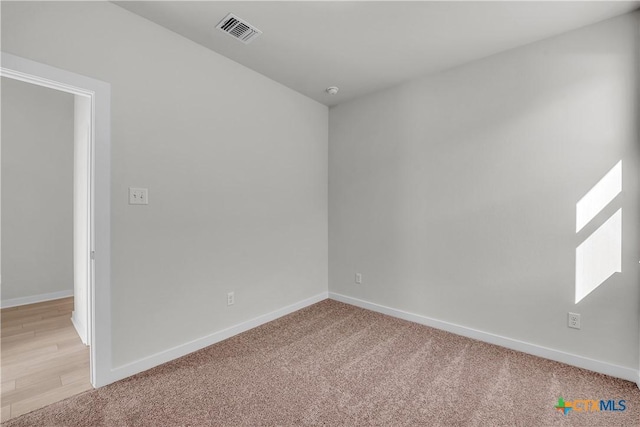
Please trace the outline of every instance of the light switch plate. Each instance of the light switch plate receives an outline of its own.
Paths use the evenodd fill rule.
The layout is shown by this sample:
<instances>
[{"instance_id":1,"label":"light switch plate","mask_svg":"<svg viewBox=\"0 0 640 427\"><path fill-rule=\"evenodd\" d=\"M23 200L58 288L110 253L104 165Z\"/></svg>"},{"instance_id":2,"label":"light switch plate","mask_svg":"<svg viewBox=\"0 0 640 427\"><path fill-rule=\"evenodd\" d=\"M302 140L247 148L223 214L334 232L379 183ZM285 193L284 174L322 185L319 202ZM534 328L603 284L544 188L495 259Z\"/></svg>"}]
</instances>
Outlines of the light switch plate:
<instances>
[{"instance_id":1,"label":"light switch plate","mask_svg":"<svg viewBox=\"0 0 640 427\"><path fill-rule=\"evenodd\" d=\"M137 188L129 187L129 204L134 205L148 205L148 188Z\"/></svg>"}]
</instances>

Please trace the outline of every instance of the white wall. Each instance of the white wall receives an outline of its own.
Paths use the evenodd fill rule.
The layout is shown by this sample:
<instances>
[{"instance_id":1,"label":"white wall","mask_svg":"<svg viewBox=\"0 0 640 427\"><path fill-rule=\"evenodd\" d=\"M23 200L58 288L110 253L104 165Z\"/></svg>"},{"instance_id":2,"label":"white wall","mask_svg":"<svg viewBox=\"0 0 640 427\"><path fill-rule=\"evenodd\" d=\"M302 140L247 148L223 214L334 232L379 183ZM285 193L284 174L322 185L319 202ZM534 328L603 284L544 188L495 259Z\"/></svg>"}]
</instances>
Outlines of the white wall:
<instances>
[{"instance_id":1,"label":"white wall","mask_svg":"<svg viewBox=\"0 0 640 427\"><path fill-rule=\"evenodd\" d=\"M3 77L1 81L2 121L2 162L1 166L2 180L1 196L2 200L2 305L10 304L12 300L35 298L50 294L71 293L73 287L72 230L73 218L73 96L65 93Z\"/></svg>"},{"instance_id":2,"label":"white wall","mask_svg":"<svg viewBox=\"0 0 640 427\"><path fill-rule=\"evenodd\" d=\"M329 265L330 291L428 317L633 369L638 370L640 251L638 76L638 13L617 18L504 53L332 108L330 112L329 185ZM578 304L574 305L575 248L621 206L623 210L622 273L617 273ZM576 234L576 202L619 161L623 160L623 192L581 232ZM567 329L568 311L582 314L582 330ZM363 285L354 284L355 272L363 273Z\"/></svg>"},{"instance_id":3,"label":"white wall","mask_svg":"<svg viewBox=\"0 0 640 427\"><path fill-rule=\"evenodd\" d=\"M112 4L103 2L61 3L2 3L2 50L110 83L112 91L112 308L113 360L116 367L185 343L318 294L327 290L327 108L246 68ZM149 206L128 206L127 188L149 187ZM226 307L226 292L235 291L235 306Z\"/></svg>"}]
</instances>

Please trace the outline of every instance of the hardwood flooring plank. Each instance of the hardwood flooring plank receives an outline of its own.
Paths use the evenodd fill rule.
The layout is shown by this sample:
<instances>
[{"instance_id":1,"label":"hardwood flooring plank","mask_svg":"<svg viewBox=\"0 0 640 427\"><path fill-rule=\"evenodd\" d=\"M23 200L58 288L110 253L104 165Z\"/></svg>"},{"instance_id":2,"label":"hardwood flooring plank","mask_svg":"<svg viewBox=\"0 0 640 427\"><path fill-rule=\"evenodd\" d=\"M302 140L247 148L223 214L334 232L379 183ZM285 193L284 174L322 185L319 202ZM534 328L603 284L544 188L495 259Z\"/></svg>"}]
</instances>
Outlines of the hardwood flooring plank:
<instances>
[{"instance_id":1,"label":"hardwood flooring plank","mask_svg":"<svg viewBox=\"0 0 640 427\"><path fill-rule=\"evenodd\" d=\"M65 334L58 334L50 336L48 335L42 335L30 337L30 339L7 344L2 346L1 353L2 357L9 356L18 353L23 353L29 351L36 350L40 348L58 344L67 345L65 344L75 342L82 343L75 330L70 330Z\"/></svg>"},{"instance_id":2,"label":"hardwood flooring plank","mask_svg":"<svg viewBox=\"0 0 640 427\"><path fill-rule=\"evenodd\" d=\"M46 319L41 319L34 321L26 322L21 325L24 330L51 330L51 327L61 327L65 326L72 325L70 316L66 314L62 314Z\"/></svg>"},{"instance_id":3,"label":"hardwood flooring plank","mask_svg":"<svg viewBox=\"0 0 640 427\"><path fill-rule=\"evenodd\" d=\"M89 379L89 347L84 345L77 334L70 319L73 308L73 298L62 299L1 310L0 347L0 363L2 378L0 397L2 404L2 421L12 418L74 395L92 388Z\"/></svg>"},{"instance_id":4,"label":"hardwood flooring plank","mask_svg":"<svg viewBox=\"0 0 640 427\"><path fill-rule=\"evenodd\" d=\"M15 311L7 312L3 308L0 314L0 318L3 322L22 318L37 315L42 315L50 313L73 312L73 305L68 304L52 307L45 307L31 308L26 305L24 309Z\"/></svg>"},{"instance_id":5,"label":"hardwood flooring plank","mask_svg":"<svg viewBox=\"0 0 640 427\"><path fill-rule=\"evenodd\" d=\"M89 380L90 375L89 366L88 362L86 365L78 367L72 371L65 373L60 376L62 385L68 385L68 384L85 380Z\"/></svg>"},{"instance_id":6,"label":"hardwood flooring plank","mask_svg":"<svg viewBox=\"0 0 640 427\"><path fill-rule=\"evenodd\" d=\"M1 326L2 329L5 329L11 326L21 325L25 323L34 321L43 320L44 312L39 314L34 314L26 316L15 317L7 320L6 316L3 316Z\"/></svg>"},{"instance_id":7,"label":"hardwood flooring plank","mask_svg":"<svg viewBox=\"0 0 640 427\"><path fill-rule=\"evenodd\" d=\"M78 340L74 340L58 341L57 346L59 351L63 350L72 349L74 348L79 351L83 351L88 349L89 347L86 345L78 338Z\"/></svg>"},{"instance_id":8,"label":"hardwood flooring plank","mask_svg":"<svg viewBox=\"0 0 640 427\"><path fill-rule=\"evenodd\" d=\"M35 330L35 337L52 337L57 336L62 338L65 336L74 335L79 337L71 322L67 325L58 329L48 330Z\"/></svg>"},{"instance_id":9,"label":"hardwood flooring plank","mask_svg":"<svg viewBox=\"0 0 640 427\"><path fill-rule=\"evenodd\" d=\"M7 336L1 333L0 334L1 346L3 347L11 344L17 342L22 342L36 336L35 331L25 331L24 333Z\"/></svg>"},{"instance_id":10,"label":"hardwood flooring plank","mask_svg":"<svg viewBox=\"0 0 640 427\"><path fill-rule=\"evenodd\" d=\"M35 395L50 391L61 387L62 385L60 376L47 378L46 380L40 381L26 387L16 388L15 390L4 393L2 393L2 404L12 404L32 397Z\"/></svg>"},{"instance_id":11,"label":"hardwood flooring plank","mask_svg":"<svg viewBox=\"0 0 640 427\"><path fill-rule=\"evenodd\" d=\"M68 311L66 310L73 311L73 302L60 302L54 303L50 302L48 303L40 303L27 305L16 307L2 309L0 312L0 317L3 319L11 319L19 317L61 310Z\"/></svg>"},{"instance_id":12,"label":"hardwood flooring plank","mask_svg":"<svg viewBox=\"0 0 640 427\"><path fill-rule=\"evenodd\" d=\"M67 315L70 317L73 310L73 306L63 309L43 308L26 312L22 312L2 313L1 320L1 327L5 327L12 326L16 324L25 323L49 318L58 316Z\"/></svg>"},{"instance_id":13,"label":"hardwood flooring plank","mask_svg":"<svg viewBox=\"0 0 640 427\"><path fill-rule=\"evenodd\" d=\"M2 375L4 380L16 380L25 375L38 373L39 372L44 373L54 371L68 366L72 366L88 359L89 353L88 348L84 351L78 351L76 348L68 352L60 351L53 356L39 357L32 360L22 362L2 367Z\"/></svg>"},{"instance_id":14,"label":"hardwood flooring plank","mask_svg":"<svg viewBox=\"0 0 640 427\"><path fill-rule=\"evenodd\" d=\"M35 303L24 305L7 308L2 309L3 312L15 311L33 309L44 307L54 307L66 304L73 303L73 297L66 297L63 298Z\"/></svg>"},{"instance_id":15,"label":"hardwood flooring plank","mask_svg":"<svg viewBox=\"0 0 640 427\"><path fill-rule=\"evenodd\" d=\"M18 325L10 326L1 329L0 335L2 338L23 334L21 333L27 332L34 329L24 329L22 324Z\"/></svg>"},{"instance_id":16,"label":"hardwood flooring plank","mask_svg":"<svg viewBox=\"0 0 640 427\"><path fill-rule=\"evenodd\" d=\"M3 366L7 366L11 365L15 363L24 362L30 360L34 357L45 355L52 355L58 352L58 344L50 344L52 345L45 346L24 351L20 351L9 353L2 352L2 362Z\"/></svg>"},{"instance_id":17,"label":"hardwood flooring plank","mask_svg":"<svg viewBox=\"0 0 640 427\"><path fill-rule=\"evenodd\" d=\"M83 392L92 389L91 383L87 380L71 383L63 386L17 402L11 405L11 417L15 417L23 414L59 401Z\"/></svg>"},{"instance_id":18,"label":"hardwood flooring plank","mask_svg":"<svg viewBox=\"0 0 640 427\"><path fill-rule=\"evenodd\" d=\"M46 380L51 378L58 377L62 378L68 375L74 374L78 372L84 372L86 376L85 378L89 379L89 359L83 360L76 363L57 367L53 370L48 372L38 372L22 376L15 380L15 387L19 389L25 387L27 387L40 381ZM68 378L64 381L67 383L71 382Z\"/></svg>"},{"instance_id":19,"label":"hardwood flooring plank","mask_svg":"<svg viewBox=\"0 0 640 427\"><path fill-rule=\"evenodd\" d=\"M2 406L0 409L0 422L4 422L11 418L11 409L10 405L5 405L7 406Z\"/></svg>"},{"instance_id":20,"label":"hardwood flooring plank","mask_svg":"<svg viewBox=\"0 0 640 427\"><path fill-rule=\"evenodd\" d=\"M0 386L0 393L3 393L11 391L15 389L16 387L16 382L15 380L11 380L11 381L2 382L2 384Z\"/></svg>"}]
</instances>

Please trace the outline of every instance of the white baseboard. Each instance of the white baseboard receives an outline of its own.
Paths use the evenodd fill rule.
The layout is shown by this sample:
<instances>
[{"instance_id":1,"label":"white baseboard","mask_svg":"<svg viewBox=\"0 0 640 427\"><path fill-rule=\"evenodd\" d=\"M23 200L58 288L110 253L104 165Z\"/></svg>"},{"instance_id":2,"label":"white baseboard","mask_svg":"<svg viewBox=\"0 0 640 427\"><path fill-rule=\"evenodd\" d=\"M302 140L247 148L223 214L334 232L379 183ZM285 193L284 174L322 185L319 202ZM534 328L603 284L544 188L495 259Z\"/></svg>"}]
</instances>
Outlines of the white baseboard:
<instances>
[{"instance_id":1,"label":"white baseboard","mask_svg":"<svg viewBox=\"0 0 640 427\"><path fill-rule=\"evenodd\" d=\"M64 298L74 296L74 290L64 290L66 291L61 291L37 295L27 297L23 297L5 300L1 300L0 307L3 308L7 308L24 305L42 302Z\"/></svg>"},{"instance_id":2,"label":"white baseboard","mask_svg":"<svg viewBox=\"0 0 640 427\"><path fill-rule=\"evenodd\" d=\"M405 320L443 330L459 335L489 343L548 359L611 376L635 382L640 386L640 379L638 370L620 366L549 348L462 326L416 314L343 295L329 292L329 298L345 303Z\"/></svg>"},{"instance_id":3,"label":"white baseboard","mask_svg":"<svg viewBox=\"0 0 640 427\"><path fill-rule=\"evenodd\" d=\"M206 336L174 347L144 358L113 369L111 371L111 377L109 382L114 382L144 371L214 344L251 329L326 299L328 298L328 292L324 292L314 296L282 308Z\"/></svg>"}]
</instances>

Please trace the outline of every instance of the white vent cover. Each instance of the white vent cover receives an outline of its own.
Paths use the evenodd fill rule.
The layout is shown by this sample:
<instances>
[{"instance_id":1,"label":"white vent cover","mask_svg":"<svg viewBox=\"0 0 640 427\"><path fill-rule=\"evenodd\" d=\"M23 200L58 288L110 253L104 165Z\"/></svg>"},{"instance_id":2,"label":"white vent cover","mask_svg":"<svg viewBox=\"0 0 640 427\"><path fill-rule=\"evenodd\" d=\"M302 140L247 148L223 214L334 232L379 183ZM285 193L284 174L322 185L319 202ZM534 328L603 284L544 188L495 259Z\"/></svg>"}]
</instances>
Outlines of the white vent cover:
<instances>
[{"instance_id":1,"label":"white vent cover","mask_svg":"<svg viewBox=\"0 0 640 427\"><path fill-rule=\"evenodd\" d=\"M262 32L247 22L230 13L216 26L216 28L241 41L246 44L250 43L254 39L259 36Z\"/></svg>"}]
</instances>

